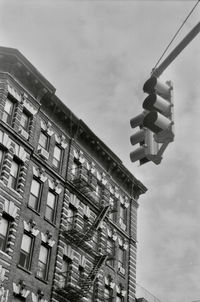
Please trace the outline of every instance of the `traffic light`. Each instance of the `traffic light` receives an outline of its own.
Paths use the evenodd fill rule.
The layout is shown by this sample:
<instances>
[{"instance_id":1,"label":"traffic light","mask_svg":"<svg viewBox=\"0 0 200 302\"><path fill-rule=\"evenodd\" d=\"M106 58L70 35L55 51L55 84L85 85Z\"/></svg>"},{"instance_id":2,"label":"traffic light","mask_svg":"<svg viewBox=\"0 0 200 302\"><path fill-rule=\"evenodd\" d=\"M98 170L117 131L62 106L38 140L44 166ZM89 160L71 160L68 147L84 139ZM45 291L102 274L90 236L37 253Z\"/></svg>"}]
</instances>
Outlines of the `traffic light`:
<instances>
[{"instance_id":1,"label":"traffic light","mask_svg":"<svg viewBox=\"0 0 200 302\"><path fill-rule=\"evenodd\" d=\"M143 121L145 117L146 113L145 110L144 112L135 117L130 120L131 127L134 128L139 127L139 130L134 134L130 137L131 144L134 145L139 144L139 147L130 153L130 158L132 162L138 161L139 159L140 165L141 165L146 163L150 161L152 161L157 164L159 164L161 160L162 159L157 157L158 150L158 146L159 144L155 141L154 137L154 133L148 129L144 127L143 126Z\"/></svg>"},{"instance_id":2,"label":"traffic light","mask_svg":"<svg viewBox=\"0 0 200 302\"><path fill-rule=\"evenodd\" d=\"M156 164L160 164L163 154L169 143L174 140L174 125L173 102L173 87L171 82L162 83L159 79L152 75L145 83L143 87L143 91L149 94L145 99L143 103L143 107L144 111L137 116L131 119L130 123L132 128L140 127L138 131L130 137L131 144L134 145L139 144L139 147L130 153L130 158L132 162L139 160L140 164L141 165L150 161L152 161Z\"/></svg>"},{"instance_id":3,"label":"traffic light","mask_svg":"<svg viewBox=\"0 0 200 302\"><path fill-rule=\"evenodd\" d=\"M173 141L174 137L173 105L173 95L172 97L173 87L170 82L163 83L154 76L150 77L145 83L143 87L143 91L149 94L145 99L143 103L143 108L148 111L148 112L144 118L143 122L143 126L155 133L155 140L160 143L163 143Z\"/></svg>"}]
</instances>

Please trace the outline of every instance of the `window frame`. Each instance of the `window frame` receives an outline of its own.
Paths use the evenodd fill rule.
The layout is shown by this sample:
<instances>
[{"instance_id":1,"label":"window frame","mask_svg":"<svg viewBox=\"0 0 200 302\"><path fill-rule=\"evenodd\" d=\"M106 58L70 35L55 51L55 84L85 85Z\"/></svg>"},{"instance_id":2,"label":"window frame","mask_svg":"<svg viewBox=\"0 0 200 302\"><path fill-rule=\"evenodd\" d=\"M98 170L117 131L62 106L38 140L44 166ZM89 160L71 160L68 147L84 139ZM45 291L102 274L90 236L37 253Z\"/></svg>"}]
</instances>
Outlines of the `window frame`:
<instances>
[{"instance_id":1,"label":"window frame","mask_svg":"<svg viewBox=\"0 0 200 302\"><path fill-rule=\"evenodd\" d=\"M102 195L102 191L103 189L101 184L98 180L95 188L95 192L96 196L100 199Z\"/></svg>"},{"instance_id":2,"label":"window frame","mask_svg":"<svg viewBox=\"0 0 200 302\"><path fill-rule=\"evenodd\" d=\"M119 216L119 220L120 224L122 222L127 228L127 209L124 205L120 203Z\"/></svg>"},{"instance_id":3,"label":"window frame","mask_svg":"<svg viewBox=\"0 0 200 302\"><path fill-rule=\"evenodd\" d=\"M1 241L3 241L3 245L2 243L3 248L0 248L0 251L5 252L6 252L7 247L8 243L8 239L11 226L11 220L9 215L4 212L3 213L0 221L0 225L1 227L1 222L3 218L6 222L7 221L6 233L4 237L3 238L3 234L0 234L0 238L4 240Z\"/></svg>"},{"instance_id":4,"label":"window frame","mask_svg":"<svg viewBox=\"0 0 200 302\"><path fill-rule=\"evenodd\" d=\"M38 142L38 149L42 148L43 149L47 151L48 152L49 152L50 138L48 134L47 135L47 131L46 133L43 129L41 129ZM44 146L40 144L40 139L41 135L45 135L43 136L46 137L46 143L44 148Z\"/></svg>"},{"instance_id":5,"label":"window frame","mask_svg":"<svg viewBox=\"0 0 200 302\"><path fill-rule=\"evenodd\" d=\"M114 258L106 261L106 262L109 266L114 267L115 265L115 258L116 248L115 241L112 239L108 237L107 240L106 252L111 256ZM108 243L111 243L112 244L112 248L111 250L109 246L108 248ZM111 251L113 253L108 253Z\"/></svg>"},{"instance_id":6,"label":"window frame","mask_svg":"<svg viewBox=\"0 0 200 302\"><path fill-rule=\"evenodd\" d=\"M77 180L75 179L79 179L82 167L82 165L75 157L71 167L71 177L72 181Z\"/></svg>"},{"instance_id":7,"label":"window frame","mask_svg":"<svg viewBox=\"0 0 200 302\"><path fill-rule=\"evenodd\" d=\"M38 178L34 177L33 176L30 187L29 196L28 204L27 204L29 208L37 212L39 212L41 203L41 200L43 188L43 184ZM37 197L37 201L36 207L34 208L31 206L29 202L30 200L31 195L35 197L34 194L32 194L31 190L33 181L36 181L39 185L40 186L39 189L39 193Z\"/></svg>"},{"instance_id":8,"label":"window frame","mask_svg":"<svg viewBox=\"0 0 200 302\"><path fill-rule=\"evenodd\" d=\"M47 197L45 211L44 217L46 221L47 220L49 222L53 224L55 224L55 219L57 211L57 207L59 195L54 192L56 191L54 191L50 189L49 189L47 193ZM52 209L48 204L48 195L49 193L53 195L55 197L54 202L54 208ZM52 220L51 220L46 216L47 208L53 210L52 212L53 212L52 216Z\"/></svg>"},{"instance_id":9,"label":"window frame","mask_svg":"<svg viewBox=\"0 0 200 302\"><path fill-rule=\"evenodd\" d=\"M61 167L63 159L63 148L61 147L57 144L55 144L53 154L52 164L55 169L59 171ZM60 151L60 157L59 162L54 155L55 149L56 148L58 148ZM58 161L58 165L57 167L54 163L54 161L55 159L57 163Z\"/></svg>"},{"instance_id":10,"label":"window frame","mask_svg":"<svg viewBox=\"0 0 200 302\"><path fill-rule=\"evenodd\" d=\"M19 267L23 268L24 269L29 271L31 270L32 260L34 245L34 236L33 236L27 232L25 231L24 231L21 241L21 246L19 256L19 264L18 262ZM29 237L31 241L30 244L30 250L28 254L27 253L25 250L22 250L22 244L24 236L25 236ZM20 262L22 251L24 252L25 256L27 256L28 260L26 260L27 262L28 263L23 266Z\"/></svg>"},{"instance_id":11,"label":"window frame","mask_svg":"<svg viewBox=\"0 0 200 302\"><path fill-rule=\"evenodd\" d=\"M116 298L116 302L118 301L119 302L124 302L124 297L122 295L118 294L117 294ZM119 298L120 300L121 301L118 300Z\"/></svg>"},{"instance_id":12,"label":"window frame","mask_svg":"<svg viewBox=\"0 0 200 302\"><path fill-rule=\"evenodd\" d=\"M111 302L113 299L113 290L110 286L105 284L104 289L104 301L107 302ZM107 289L107 294L109 295L106 296L105 292Z\"/></svg>"},{"instance_id":13,"label":"window frame","mask_svg":"<svg viewBox=\"0 0 200 302\"><path fill-rule=\"evenodd\" d=\"M92 238L93 249L97 252L99 248L100 243L101 235L99 230L95 230L93 235Z\"/></svg>"},{"instance_id":14,"label":"window frame","mask_svg":"<svg viewBox=\"0 0 200 302\"><path fill-rule=\"evenodd\" d=\"M121 267L125 269L126 257L126 250L122 248L124 247L120 246L119 245L118 254L118 267ZM120 252L122 256L122 258L119 258Z\"/></svg>"},{"instance_id":15,"label":"window frame","mask_svg":"<svg viewBox=\"0 0 200 302\"><path fill-rule=\"evenodd\" d=\"M29 129L31 120L31 116L32 117L28 110L27 110L24 108L23 107L22 114L23 116L23 114L27 116L28 119L26 127L25 127L21 124L22 118L22 115L20 120L20 125L24 131L25 130L28 134L29 133Z\"/></svg>"},{"instance_id":16,"label":"window frame","mask_svg":"<svg viewBox=\"0 0 200 302\"><path fill-rule=\"evenodd\" d=\"M67 219L66 217L67 223L67 230L71 230L74 229L76 221L75 223L75 220L77 212L77 210L73 205L69 204L69 206L67 210L67 211L70 211L70 214L73 213L73 215L69 215L68 217L69 212L67 214Z\"/></svg>"},{"instance_id":17,"label":"window frame","mask_svg":"<svg viewBox=\"0 0 200 302\"><path fill-rule=\"evenodd\" d=\"M42 242L40 246L39 254L38 259L37 268L36 277L42 280L46 281L48 280L48 276L50 264L51 254L51 248L46 244ZM40 255L41 249L42 247L46 249L47 250L46 263L43 263L40 259ZM41 263L45 265L44 272L44 273L43 277L38 274L39 270L39 263Z\"/></svg>"},{"instance_id":18,"label":"window frame","mask_svg":"<svg viewBox=\"0 0 200 302\"><path fill-rule=\"evenodd\" d=\"M0 154L2 151L2 156L0 160L0 176L1 174L3 165L5 153L5 150L2 149L0 144Z\"/></svg>"},{"instance_id":19,"label":"window frame","mask_svg":"<svg viewBox=\"0 0 200 302\"><path fill-rule=\"evenodd\" d=\"M21 168L22 163L21 162L19 159L14 156L11 164L9 176L8 181L8 187L16 191L18 186L19 180L19 176ZM15 177L11 174L13 161L16 165L17 163L18 168L17 169L16 177ZM13 179L15 179L14 184L13 186ZM11 182L10 180L11 178Z\"/></svg>"},{"instance_id":20,"label":"window frame","mask_svg":"<svg viewBox=\"0 0 200 302\"><path fill-rule=\"evenodd\" d=\"M3 120L5 123L11 126L12 126L13 122L13 119L16 107L16 102L13 97L9 94L8 93L6 100L3 113ZM6 107L6 102L9 101L11 104L12 102L12 107L10 115L5 109ZM6 116L6 118L4 118L5 114Z\"/></svg>"},{"instance_id":21,"label":"window frame","mask_svg":"<svg viewBox=\"0 0 200 302\"><path fill-rule=\"evenodd\" d=\"M63 271L62 269L64 268L62 267L61 276L62 279L58 282L63 282L61 288L64 288L70 280L70 274L72 261L70 258L65 255L63 255L62 264L63 264L65 263L66 265L67 266L63 265L64 267L65 268L67 268L66 271ZM65 275L66 272L66 277Z\"/></svg>"},{"instance_id":22,"label":"window frame","mask_svg":"<svg viewBox=\"0 0 200 302\"><path fill-rule=\"evenodd\" d=\"M117 210L116 212L117 206L117 200L116 198L112 193L109 197L109 202L111 206L111 209L109 213L109 219L114 222L116 222L116 218Z\"/></svg>"}]
</instances>

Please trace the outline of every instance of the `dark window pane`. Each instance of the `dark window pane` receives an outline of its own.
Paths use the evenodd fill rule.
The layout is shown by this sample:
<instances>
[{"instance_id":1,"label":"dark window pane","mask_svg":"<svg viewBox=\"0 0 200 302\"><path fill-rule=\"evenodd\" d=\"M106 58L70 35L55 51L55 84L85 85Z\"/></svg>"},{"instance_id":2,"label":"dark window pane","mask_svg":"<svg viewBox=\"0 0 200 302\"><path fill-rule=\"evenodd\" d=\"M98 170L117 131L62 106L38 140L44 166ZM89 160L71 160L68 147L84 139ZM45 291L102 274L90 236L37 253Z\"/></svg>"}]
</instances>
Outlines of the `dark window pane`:
<instances>
[{"instance_id":1,"label":"dark window pane","mask_svg":"<svg viewBox=\"0 0 200 302\"><path fill-rule=\"evenodd\" d=\"M20 254L19 265L23 267L28 269L29 265L28 260L28 256L25 252L21 251Z\"/></svg>"}]
</instances>

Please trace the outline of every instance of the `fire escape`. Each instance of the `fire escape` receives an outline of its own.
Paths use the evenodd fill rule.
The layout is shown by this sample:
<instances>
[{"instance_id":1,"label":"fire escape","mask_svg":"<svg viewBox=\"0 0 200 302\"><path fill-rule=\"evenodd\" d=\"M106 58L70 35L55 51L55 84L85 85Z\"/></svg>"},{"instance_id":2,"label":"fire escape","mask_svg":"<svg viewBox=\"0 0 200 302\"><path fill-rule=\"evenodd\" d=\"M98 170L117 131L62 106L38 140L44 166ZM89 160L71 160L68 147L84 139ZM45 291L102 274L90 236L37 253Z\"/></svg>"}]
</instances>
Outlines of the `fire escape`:
<instances>
[{"instance_id":1,"label":"fire escape","mask_svg":"<svg viewBox=\"0 0 200 302\"><path fill-rule=\"evenodd\" d=\"M106 204L104 206L102 202L101 206L99 203L99 213L93 223L88 221L88 225L85 231L81 230L81 231L74 226L63 230L66 242L75 248L81 248L89 254L94 256L94 263L92 268L88 275L83 278L77 285L73 285L67 281L64 287L58 289L57 292L59 296L59 300L62 301L81 302L83 297L87 297L88 294L95 280L99 270L105 263L109 256L106 253L102 252L95 251L95 249L91 247L91 242L95 232L99 229L100 223L104 220L110 209L110 205ZM80 172L79 178L73 179L73 184L80 193L85 197L89 198L91 191L91 187L89 183L82 177Z\"/></svg>"}]
</instances>

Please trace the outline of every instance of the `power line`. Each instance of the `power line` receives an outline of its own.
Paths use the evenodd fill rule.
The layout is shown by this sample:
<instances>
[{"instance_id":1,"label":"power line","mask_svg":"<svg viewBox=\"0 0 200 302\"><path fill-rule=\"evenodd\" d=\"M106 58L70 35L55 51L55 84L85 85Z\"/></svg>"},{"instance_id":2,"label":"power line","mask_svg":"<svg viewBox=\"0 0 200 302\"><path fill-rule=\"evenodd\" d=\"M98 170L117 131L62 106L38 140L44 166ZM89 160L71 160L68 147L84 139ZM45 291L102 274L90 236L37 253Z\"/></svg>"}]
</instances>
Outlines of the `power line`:
<instances>
[{"instance_id":1,"label":"power line","mask_svg":"<svg viewBox=\"0 0 200 302\"><path fill-rule=\"evenodd\" d=\"M148 290L137 283L135 284L140 287L142 289L153 298L155 302L161 302L161 300L159 299Z\"/></svg>"},{"instance_id":2,"label":"power line","mask_svg":"<svg viewBox=\"0 0 200 302\"><path fill-rule=\"evenodd\" d=\"M177 31L173 37L170 42L165 49L163 53L157 62L152 70L153 71L154 71L160 62L167 51L168 49L171 45L182 28L190 16L197 6L199 4L200 0L198 0L196 4L194 6L190 12L187 16L185 20L184 20L182 24Z\"/></svg>"}]
</instances>

